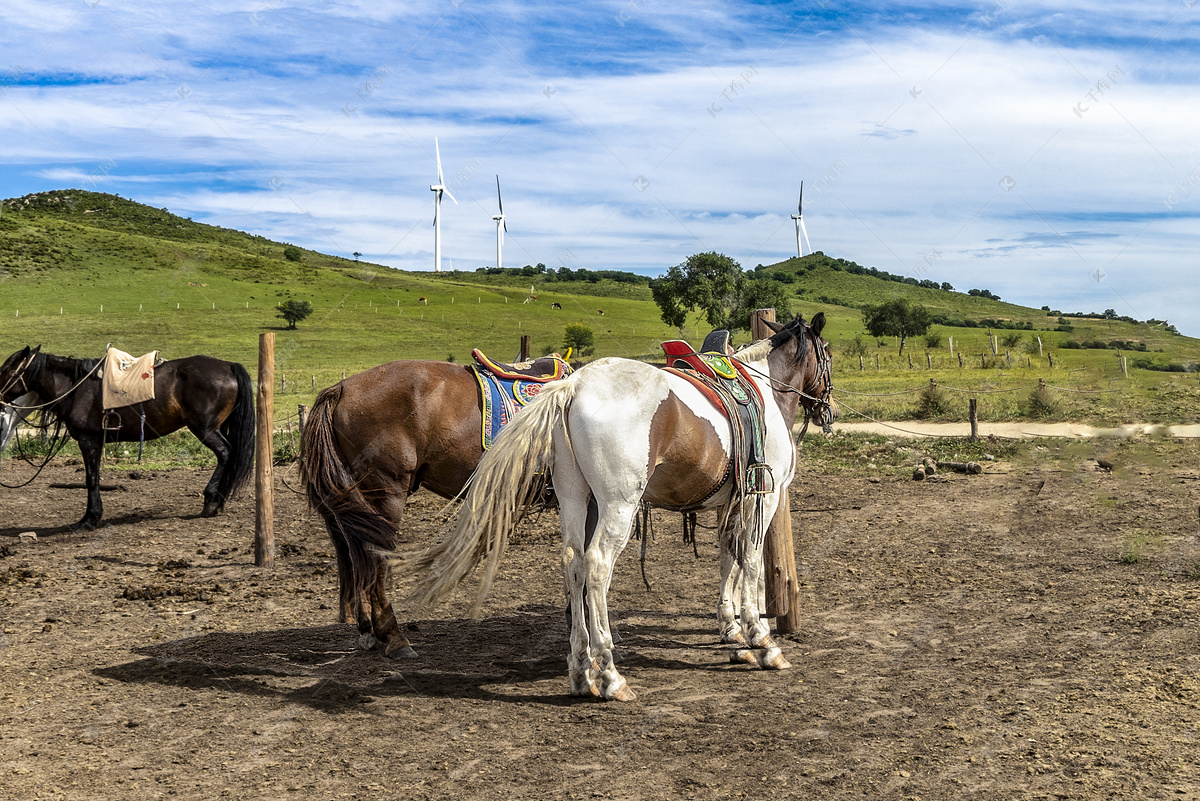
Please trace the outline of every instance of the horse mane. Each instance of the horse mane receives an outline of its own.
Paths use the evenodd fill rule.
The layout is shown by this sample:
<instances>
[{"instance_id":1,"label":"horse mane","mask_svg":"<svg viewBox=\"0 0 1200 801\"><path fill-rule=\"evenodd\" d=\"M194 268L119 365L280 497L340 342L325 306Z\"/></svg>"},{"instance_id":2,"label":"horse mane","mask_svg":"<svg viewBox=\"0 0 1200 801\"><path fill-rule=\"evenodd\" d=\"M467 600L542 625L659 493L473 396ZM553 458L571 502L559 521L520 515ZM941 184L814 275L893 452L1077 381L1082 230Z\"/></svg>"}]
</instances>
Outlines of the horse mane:
<instances>
[{"instance_id":1,"label":"horse mane","mask_svg":"<svg viewBox=\"0 0 1200 801\"><path fill-rule=\"evenodd\" d=\"M750 344L737 351L736 356L741 362L751 362L763 359L772 351L786 343L789 339L794 337L797 341L798 345L795 361L802 361L807 355L807 338L803 334L803 330L806 323L801 315L797 315L780 330L767 339L758 341Z\"/></svg>"}]
</instances>

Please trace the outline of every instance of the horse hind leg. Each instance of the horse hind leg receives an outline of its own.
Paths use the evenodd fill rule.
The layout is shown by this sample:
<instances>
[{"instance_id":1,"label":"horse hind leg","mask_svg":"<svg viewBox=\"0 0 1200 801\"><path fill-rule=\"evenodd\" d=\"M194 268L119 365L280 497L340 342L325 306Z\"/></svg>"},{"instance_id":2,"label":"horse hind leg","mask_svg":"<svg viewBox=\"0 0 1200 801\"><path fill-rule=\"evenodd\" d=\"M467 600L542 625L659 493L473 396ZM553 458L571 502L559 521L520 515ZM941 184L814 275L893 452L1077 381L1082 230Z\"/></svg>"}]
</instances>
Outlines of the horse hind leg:
<instances>
[{"instance_id":1,"label":"horse hind leg","mask_svg":"<svg viewBox=\"0 0 1200 801\"><path fill-rule=\"evenodd\" d=\"M204 505L200 517L214 517L221 514L224 510L226 499L219 489L224 472L228 469L228 463L232 451L230 444L223 434L217 428L204 432L192 430L196 437L215 454L217 461L217 466L203 492Z\"/></svg>"},{"instance_id":2,"label":"horse hind leg","mask_svg":"<svg viewBox=\"0 0 1200 801\"><path fill-rule=\"evenodd\" d=\"M388 562L381 556L375 553L376 564L375 569L375 580L370 590L371 625L373 634L378 646L385 656L393 658L414 658L418 655L411 646L410 642L401 632L392 606L386 595L386 583L389 572Z\"/></svg>"}]
</instances>

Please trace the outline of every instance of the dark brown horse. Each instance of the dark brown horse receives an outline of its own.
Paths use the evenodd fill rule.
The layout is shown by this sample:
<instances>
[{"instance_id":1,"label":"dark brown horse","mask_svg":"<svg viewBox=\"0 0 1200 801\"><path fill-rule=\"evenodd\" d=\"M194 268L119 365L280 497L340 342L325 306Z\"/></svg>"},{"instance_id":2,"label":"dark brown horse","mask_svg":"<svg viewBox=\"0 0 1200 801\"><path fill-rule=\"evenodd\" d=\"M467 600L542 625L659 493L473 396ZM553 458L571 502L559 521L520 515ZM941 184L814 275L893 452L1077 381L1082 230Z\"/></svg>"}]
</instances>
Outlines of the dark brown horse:
<instances>
[{"instance_id":1,"label":"dark brown horse","mask_svg":"<svg viewBox=\"0 0 1200 801\"><path fill-rule=\"evenodd\" d=\"M401 633L385 589L387 563L378 551L393 551L398 543L399 528L408 496L423 486L448 499L458 494L484 454L479 387L470 368L445 362L406 360L388 363L347 378L319 393L303 430L300 467L311 506L324 517L337 557L340 582L340 620L356 620L364 648L376 644L389 656L413 656L409 642Z\"/></svg>"},{"instance_id":2,"label":"dark brown horse","mask_svg":"<svg viewBox=\"0 0 1200 801\"><path fill-rule=\"evenodd\" d=\"M101 381L97 374L97 361L43 354L38 346L13 353L0 368L0 404L30 392L37 396L37 407L61 420L70 436L78 442L83 459L88 497L86 511L78 526L87 529L95 528L103 517L99 487L100 459L104 442L152 440L186 427L217 456L217 467L204 491L203 517L219 515L227 502L246 482L253 466L255 433L254 395L250 378L243 365L204 356L194 356L162 363L154 369L155 398L143 403L144 422L136 405L105 412L101 409Z\"/></svg>"}]
</instances>

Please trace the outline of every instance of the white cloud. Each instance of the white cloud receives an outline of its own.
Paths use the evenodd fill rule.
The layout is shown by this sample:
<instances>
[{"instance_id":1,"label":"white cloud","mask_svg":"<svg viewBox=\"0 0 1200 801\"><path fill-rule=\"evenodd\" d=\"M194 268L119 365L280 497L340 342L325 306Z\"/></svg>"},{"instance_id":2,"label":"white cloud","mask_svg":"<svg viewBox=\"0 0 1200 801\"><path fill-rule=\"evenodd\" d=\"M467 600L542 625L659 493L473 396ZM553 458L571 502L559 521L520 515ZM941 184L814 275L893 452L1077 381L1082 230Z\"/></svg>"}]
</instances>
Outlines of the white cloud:
<instances>
[{"instance_id":1,"label":"white cloud","mask_svg":"<svg viewBox=\"0 0 1200 801\"><path fill-rule=\"evenodd\" d=\"M800 181L805 180L805 217L816 248L893 272L907 272L934 248L941 254L928 276L960 287L983 286L1020 303L1086 306L1088 273L1104 264L1108 292L1136 299L1140 317L1167 317L1200 334L1200 310L1187 292L1197 265L1188 227L1200 208L1188 174L1200 165L1195 75L1179 68L1178 45L1197 38L1191 9L1169 22L1138 5L1000 6L986 25L978 7L926 6L903 16L787 16L792 10L712 3L696 8L646 2L592 8L467 2L400 5L343 2L319 13L271 2L158 8L19 5L0 9L0 44L32 79L0 96L10 195L78 183L107 160L115 163L102 187L180 213L329 251L355 251L406 269L425 269L432 261L433 137L439 136L447 181L462 205L443 205L446 254L462 269L494 261L495 174L502 175L510 231L505 263L553 263L567 249L579 267L662 269L699 250L721 249L750 266L787 257L796 247L790 215ZM1130 43L1157 33L1154 47Z\"/></svg>"}]
</instances>

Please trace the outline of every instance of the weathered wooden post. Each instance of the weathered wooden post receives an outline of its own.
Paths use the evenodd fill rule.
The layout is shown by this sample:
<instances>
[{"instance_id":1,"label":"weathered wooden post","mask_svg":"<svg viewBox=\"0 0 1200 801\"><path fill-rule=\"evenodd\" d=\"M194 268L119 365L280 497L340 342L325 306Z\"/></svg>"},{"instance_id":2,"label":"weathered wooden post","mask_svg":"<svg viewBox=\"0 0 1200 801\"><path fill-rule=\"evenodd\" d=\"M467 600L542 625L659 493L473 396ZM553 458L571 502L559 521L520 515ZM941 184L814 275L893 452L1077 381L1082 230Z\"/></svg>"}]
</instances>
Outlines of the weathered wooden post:
<instances>
[{"instance_id":1,"label":"weathered wooden post","mask_svg":"<svg viewBox=\"0 0 1200 801\"><path fill-rule=\"evenodd\" d=\"M298 423L299 429L302 435L307 421L308 408L305 404L298 404L297 411Z\"/></svg>"},{"instance_id":2,"label":"weathered wooden post","mask_svg":"<svg viewBox=\"0 0 1200 801\"><path fill-rule=\"evenodd\" d=\"M530 335L522 335L520 338L520 346L518 362L525 362L529 360L530 356Z\"/></svg>"},{"instance_id":3,"label":"weathered wooden post","mask_svg":"<svg viewBox=\"0 0 1200 801\"><path fill-rule=\"evenodd\" d=\"M927 365L927 369L932 369L932 365L931 356L928 350L926 353Z\"/></svg>"},{"instance_id":4,"label":"weathered wooden post","mask_svg":"<svg viewBox=\"0 0 1200 801\"><path fill-rule=\"evenodd\" d=\"M1043 357L1043 343L1041 337L1037 336L1036 338L1038 343L1039 351L1039 358Z\"/></svg>"},{"instance_id":5,"label":"weathered wooden post","mask_svg":"<svg viewBox=\"0 0 1200 801\"><path fill-rule=\"evenodd\" d=\"M260 333L256 426L256 490L255 565L262 567L272 567L275 553L273 518L273 435L274 332Z\"/></svg>"},{"instance_id":6,"label":"weathered wooden post","mask_svg":"<svg viewBox=\"0 0 1200 801\"><path fill-rule=\"evenodd\" d=\"M969 409L970 431L969 441L973 442L978 441L978 427L977 402L977 398L969 398Z\"/></svg>"},{"instance_id":7,"label":"weathered wooden post","mask_svg":"<svg viewBox=\"0 0 1200 801\"><path fill-rule=\"evenodd\" d=\"M864 366L863 357L861 354L858 357L860 368L860 372L864 370Z\"/></svg>"},{"instance_id":8,"label":"weathered wooden post","mask_svg":"<svg viewBox=\"0 0 1200 801\"><path fill-rule=\"evenodd\" d=\"M957 355L958 361L960 368L960 369L964 367L964 364L962 355L961 350Z\"/></svg>"},{"instance_id":9,"label":"weathered wooden post","mask_svg":"<svg viewBox=\"0 0 1200 801\"><path fill-rule=\"evenodd\" d=\"M794 543L790 515L790 492L780 498L779 506L766 534L763 557L766 601L766 617L776 617L776 628L779 633L793 633L799 630L800 622L799 584L797 574ZM775 309L759 309L751 313L751 336L756 340L768 338L774 333L764 322L775 321Z\"/></svg>"}]
</instances>

